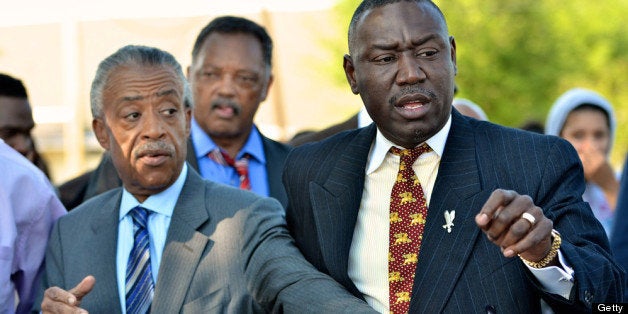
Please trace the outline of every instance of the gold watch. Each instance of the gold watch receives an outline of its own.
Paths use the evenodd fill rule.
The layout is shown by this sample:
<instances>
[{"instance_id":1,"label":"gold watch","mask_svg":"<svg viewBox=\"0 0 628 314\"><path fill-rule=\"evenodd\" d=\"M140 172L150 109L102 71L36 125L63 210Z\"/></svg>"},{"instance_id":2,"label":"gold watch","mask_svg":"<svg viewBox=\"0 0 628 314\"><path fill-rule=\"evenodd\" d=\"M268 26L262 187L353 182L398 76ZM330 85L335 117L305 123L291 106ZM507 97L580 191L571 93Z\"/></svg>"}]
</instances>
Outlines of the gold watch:
<instances>
[{"instance_id":1,"label":"gold watch","mask_svg":"<svg viewBox=\"0 0 628 314\"><path fill-rule=\"evenodd\" d=\"M551 232L552 238L553 238L551 247L549 252L544 258L537 262L528 261L519 255L520 259L529 266L533 268L543 268L547 266L557 255L562 241L560 235L560 234L557 230L553 229Z\"/></svg>"}]
</instances>

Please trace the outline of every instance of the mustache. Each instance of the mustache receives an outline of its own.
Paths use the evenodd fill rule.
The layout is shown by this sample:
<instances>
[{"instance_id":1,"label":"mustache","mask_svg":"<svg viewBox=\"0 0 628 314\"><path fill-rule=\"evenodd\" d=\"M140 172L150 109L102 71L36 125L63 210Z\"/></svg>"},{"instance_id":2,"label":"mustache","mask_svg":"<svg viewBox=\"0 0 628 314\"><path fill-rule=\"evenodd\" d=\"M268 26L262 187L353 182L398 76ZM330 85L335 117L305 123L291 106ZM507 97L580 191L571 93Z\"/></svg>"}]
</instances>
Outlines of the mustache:
<instances>
[{"instance_id":1,"label":"mustache","mask_svg":"<svg viewBox=\"0 0 628 314\"><path fill-rule=\"evenodd\" d=\"M233 110L235 115L239 115L242 109L241 110L241 105L236 102L232 100L226 99L217 99L211 102L211 110L218 109L216 108L223 107L229 107Z\"/></svg>"},{"instance_id":2,"label":"mustache","mask_svg":"<svg viewBox=\"0 0 628 314\"><path fill-rule=\"evenodd\" d=\"M146 142L134 149L133 154L135 158L140 158L144 156L154 156L159 155L174 156L175 152L173 145L163 141L152 141L150 142Z\"/></svg>"},{"instance_id":3,"label":"mustache","mask_svg":"<svg viewBox=\"0 0 628 314\"><path fill-rule=\"evenodd\" d=\"M422 88L416 85L412 85L410 86L406 86L402 87L400 91L389 99L389 104L392 105L396 104L397 100L407 95L418 94L425 95L429 97L431 102L438 101L438 97L433 91Z\"/></svg>"}]
</instances>

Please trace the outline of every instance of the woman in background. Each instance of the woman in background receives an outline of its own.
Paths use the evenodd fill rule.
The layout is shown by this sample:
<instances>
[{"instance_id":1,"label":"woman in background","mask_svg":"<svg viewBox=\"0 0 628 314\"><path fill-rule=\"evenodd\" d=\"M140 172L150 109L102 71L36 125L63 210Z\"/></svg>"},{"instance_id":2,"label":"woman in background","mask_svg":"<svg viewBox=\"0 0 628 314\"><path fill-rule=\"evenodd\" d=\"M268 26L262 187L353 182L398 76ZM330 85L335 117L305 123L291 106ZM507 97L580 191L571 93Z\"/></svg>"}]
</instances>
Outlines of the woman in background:
<instances>
[{"instance_id":1,"label":"woman in background","mask_svg":"<svg viewBox=\"0 0 628 314\"><path fill-rule=\"evenodd\" d=\"M619 187L619 183L614 171L609 162L609 157L616 127L616 123L613 109L610 103L596 92L580 88L574 88L561 95L553 105L548 115L545 128L546 134L559 136L569 141L574 147L578 153L583 166L585 179L587 184L583 197L585 201L589 202L595 216L603 225L608 236L610 237Z\"/></svg>"}]
</instances>

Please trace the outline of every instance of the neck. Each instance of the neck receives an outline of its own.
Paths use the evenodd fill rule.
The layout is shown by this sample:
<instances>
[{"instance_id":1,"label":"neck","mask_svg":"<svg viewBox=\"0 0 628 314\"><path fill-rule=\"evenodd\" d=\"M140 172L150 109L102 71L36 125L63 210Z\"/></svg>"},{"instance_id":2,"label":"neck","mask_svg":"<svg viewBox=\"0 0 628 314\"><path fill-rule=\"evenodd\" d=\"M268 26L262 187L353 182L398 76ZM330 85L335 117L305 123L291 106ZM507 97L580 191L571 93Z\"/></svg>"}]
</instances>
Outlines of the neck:
<instances>
[{"instance_id":1,"label":"neck","mask_svg":"<svg viewBox=\"0 0 628 314\"><path fill-rule=\"evenodd\" d=\"M248 134L246 138L237 137L239 138L211 138L221 149L227 153L230 157L235 158L240 151L243 147L248 137Z\"/></svg>"}]
</instances>

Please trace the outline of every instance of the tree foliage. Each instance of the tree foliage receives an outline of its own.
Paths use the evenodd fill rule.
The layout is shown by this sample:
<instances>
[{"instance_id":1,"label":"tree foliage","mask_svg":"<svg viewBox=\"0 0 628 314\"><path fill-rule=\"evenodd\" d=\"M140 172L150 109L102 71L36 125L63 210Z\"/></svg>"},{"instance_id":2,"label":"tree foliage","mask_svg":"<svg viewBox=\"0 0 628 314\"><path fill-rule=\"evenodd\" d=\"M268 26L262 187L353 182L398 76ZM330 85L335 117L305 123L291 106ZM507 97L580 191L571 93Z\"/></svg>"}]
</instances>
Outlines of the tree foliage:
<instances>
[{"instance_id":1,"label":"tree foliage","mask_svg":"<svg viewBox=\"0 0 628 314\"><path fill-rule=\"evenodd\" d=\"M454 1L436 1L446 16L450 32L456 38L459 75L456 79L460 97L468 98L481 105L493 122L508 126L517 127L530 119L543 122L553 102L566 90L577 86L596 90L607 98L613 105L617 113L618 127L613 156L614 163L619 165L628 149L628 28L623 20L628 14L628 0L607 0L598 2L583 0L560 1L556 0L458 0ZM333 59L333 64L323 65L337 84L346 84L342 68L338 66L338 58L347 51L346 30L353 11L360 1L356 0L339 0L336 10L339 36L335 38L328 38L324 44L332 54L341 55Z\"/></svg>"}]
</instances>

